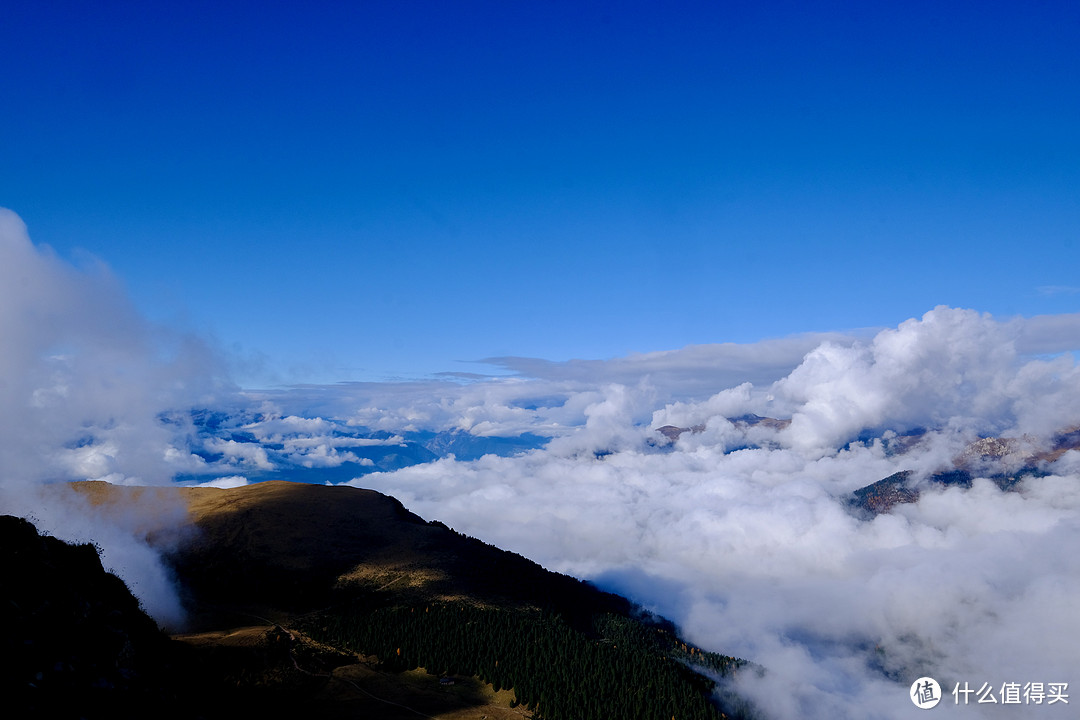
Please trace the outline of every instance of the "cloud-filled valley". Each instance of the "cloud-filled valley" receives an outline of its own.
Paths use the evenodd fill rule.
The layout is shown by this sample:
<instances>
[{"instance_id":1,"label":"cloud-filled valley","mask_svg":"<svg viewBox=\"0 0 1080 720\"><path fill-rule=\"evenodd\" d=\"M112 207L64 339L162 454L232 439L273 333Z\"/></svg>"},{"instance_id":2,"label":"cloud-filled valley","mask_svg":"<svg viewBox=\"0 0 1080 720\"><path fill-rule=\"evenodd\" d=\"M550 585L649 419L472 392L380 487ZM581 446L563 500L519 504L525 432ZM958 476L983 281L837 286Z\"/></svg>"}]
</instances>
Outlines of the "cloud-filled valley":
<instances>
[{"instance_id":1,"label":"cloud-filled valley","mask_svg":"<svg viewBox=\"0 0 1080 720\"><path fill-rule=\"evenodd\" d=\"M150 326L125 299L121 284L102 266L74 267L31 243L17 216L0 217L0 418L3 510L36 517L55 535L94 539L159 621L178 621L179 609L155 554L128 525L104 524L83 508L56 505L47 499L50 481L87 479L136 484L242 484L272 477L373 488L396 497L415 513L620 593L670 617L699 645L752 660L766 671L739 675L736 686L771 717L907 717L919 712L907 699L907 686L919 675L936 676L948 693L955 683L1069 682L1080 689L1080 623L1075 614L1080 585L1080 452L1073 436L1080 423L1080 314L1007 319L943 305L891 328L690 347L604 360L487 359L509 374L390 383L354 383L243 391L226 382L219 353L197 339ZM910 498L874 515L852 508L853 492L901 472ZM938 710L952 716L1008 717L1018 710L1000 704L955 707L949 694ZM1068 716L1071 703L1039 708L1048 717ZM963 483L935 479L963 469ZM997 445L979 445L980 438L1006 438Z\"/></svg>"}]
</instances>

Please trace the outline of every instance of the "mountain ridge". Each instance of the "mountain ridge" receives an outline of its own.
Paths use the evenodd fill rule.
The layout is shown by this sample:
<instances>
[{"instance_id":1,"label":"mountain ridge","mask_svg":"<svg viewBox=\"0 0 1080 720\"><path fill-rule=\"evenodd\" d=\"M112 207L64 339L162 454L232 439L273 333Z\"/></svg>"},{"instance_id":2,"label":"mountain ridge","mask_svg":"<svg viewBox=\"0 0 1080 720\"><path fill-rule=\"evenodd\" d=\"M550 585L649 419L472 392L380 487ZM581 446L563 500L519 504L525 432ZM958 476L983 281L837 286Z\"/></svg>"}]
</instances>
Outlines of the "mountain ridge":
<instances>
[{"instance_id":1,"label":"mountain ridge","mask_svg":"<svg viewBox=\"0 0 1080 720\"><path fill-rule=\"evenodd\" d=\"M712 677L728 676L746 663L684 643L671 622L645 612L626 599L454 531L439 521L425 521L393 498L371 490L272 481L230 489L179 487L136 488L77 482L70 487L100 512L137 513L145 507L149 519L140 529L150 543L161 548L182 585L194 632L184 639L216 659L234 653L224 645L247 636L245 653L278 658L266 666L267 677L285 675L299 648L324 661L329 655L309 649L324 644L336 653L362 658L384 678L421 668L463 679L473 677L489 693L512 688L514 709L543 713L543 718L656 717L660 706L682 708L678 714L705 720L720 718L723 712L744 711L732 694L713 695L720 688ZM243 634L236 628L255 618L278 627L281 631ZM631 693L611 671L613 662L633 675ZM176 528L176 504L184 505L188 524ZM293 673L291 683L307 687L304 680ZM327 683L341 671L330 668ZM355 692L345 704L360 702Z\"/></svg>"}]
</instances>

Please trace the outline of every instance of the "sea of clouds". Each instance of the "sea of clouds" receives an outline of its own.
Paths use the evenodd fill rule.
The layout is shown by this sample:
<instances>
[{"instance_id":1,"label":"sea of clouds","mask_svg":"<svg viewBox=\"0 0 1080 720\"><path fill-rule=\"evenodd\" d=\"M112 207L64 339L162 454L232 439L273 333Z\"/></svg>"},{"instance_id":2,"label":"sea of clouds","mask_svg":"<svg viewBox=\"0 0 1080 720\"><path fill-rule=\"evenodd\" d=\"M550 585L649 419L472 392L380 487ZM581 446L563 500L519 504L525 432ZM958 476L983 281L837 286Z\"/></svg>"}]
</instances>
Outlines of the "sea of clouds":
<instances>
[{"instance_id":1,"label":"sea of clouds","mask_svg":"<svg viewBox=\"0 0 1080 720\"><path fill-rule=\"evenodd\" d=\"M733 685L770 718L903 718L922 713L908 700L908 685L924 674L940 680L946 697L934 712L957 717L1073 716L1080 691L1080 452L1049 455L1055 433L1080 426L1080 315L998 319L977 311L940 307L892 328L841 334L812 334L743 345L719 344L599 361L554 362L524 358L488 358L504 376L239 391L224 382L221 362L198 340L148 326L130 306L115 278L99 263L76 268L31 243L19 218L0 213L0 504L0 510L33 516L43 528L68 539L92 539L158 620L179 622L180 610L156 554L129 524L94 520L88 509L57 504L44 490L52 480L94 479L143 484L181 481L233 488L276 472L301 480L344 482L392 494L418 514L623 594L675 620L691 641L751 660L765 670L739 672ZM1014 437L1016 451L995 464L1014 472L1042 451L1038 467L1009 493L979 476L967 488L930 482L932 474L949 470L978 437ZM847 505L853 491L905 469L921 496L875 517L856 513ZM1036 708L1002 704L1003 684L1068 683L1076 698ZM997 704L954 705L955 684L993 687ZM462 460L463 439L496 451ZM493 446L490 441L526 435L539 442ZM749 415L791 421L755 423Z\"/></svg>"},{"instance_id":2,"label":"sea of clouds","mask_svg":"<svg viewBox=\"0 0 1080 720\"><path fill-rule=\"evenodd\" d=\"M592 384L579 374L573 390L559 371L535 381L538 393L566 399L559 407L530 409L543 425L573 406L578 422L537 451L460 463L452 458L356 479L354 484L393 494L418 513L631 597L676 620L694 642L763 664L766 673L743 672L734 684L770 718L908 717L922 712L907 700L908 687L918 676L934 676L945 688L946 700L934 711L962 717L1006 717L1036 709L1002 704L1004 683L1080 683L1080 619L1075 612L1080 593L1080 453L1072 449L1021 482L1016 492L1003 492L989 479L976 478L969 488L931 484L927 477L950 469L973 441L986 435L1017 438L1018 458L1002 458L997 469L1016 470L1025 456L1049 449L1053 434L1080 423L1080 374L1070 350L1077 347L1080 316L1001 320L977 312L941 307L866 339L818 340L771 381L735 384L698 398L677 400L664 378L645 371L632 383L607 383L603 364L595 364ZM851 492L902 470L910 470L921 499L871 519L848 510ZM516 428L515 405L492 390L457 418L491 430L497 419ZM972 689L993 686L997 704L956 705L950 690L966 681ZM895 452L897 433L929 429L908 452ZM748 413L791 420L787 426L732 422ZM1045 715L1068 716L1079 698L1036 708ZM665 448L658 427L696 427Z\"/></svg>"}]
</instances>

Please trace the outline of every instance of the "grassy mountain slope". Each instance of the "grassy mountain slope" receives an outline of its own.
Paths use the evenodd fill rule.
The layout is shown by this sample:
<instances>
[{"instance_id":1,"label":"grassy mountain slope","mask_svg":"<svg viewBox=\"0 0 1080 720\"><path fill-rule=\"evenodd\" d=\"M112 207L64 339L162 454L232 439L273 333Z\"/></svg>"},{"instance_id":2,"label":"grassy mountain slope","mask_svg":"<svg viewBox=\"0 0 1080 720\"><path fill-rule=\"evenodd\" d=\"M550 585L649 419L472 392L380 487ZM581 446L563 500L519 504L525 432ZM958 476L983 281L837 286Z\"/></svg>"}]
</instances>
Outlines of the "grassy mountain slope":
<instances>
[{"instance_id":1,"label":"grassy mountain slope","mask_svg":"<svg viewBox=\"0 0 1080 720\"><path fill-rule=\"evenodd\" d=\"M414 668L455 677L454 686L439 685L438 696L461 703L457 717L537 712L548 718L625 717L723 717L709 697L713 683L690 667L704 667L718 675L735 670L738 661L685 645L668 622L644 615L625 600L573 579L409 513L397 500L372 491L284 482L266 482L229 490L201 488L125 488L85 482L73 487L104 512L134 513L149 519L142 529L152 541L165 548L180 581L198 634L183 639L241 687L261 686L287 699L298 686L309 700L328 703L325 714L333 716L334 692L359 701L364 688L350 691L343 675L375 673L397 689L392 694L413 710L424 694ZM168 520L178 503L186 509L190 523L179 534ZM254 622L278 622L277 630L237 634L237 628ZM349 653L367 663L348 662Z\"/></svg>"}]
</instances>

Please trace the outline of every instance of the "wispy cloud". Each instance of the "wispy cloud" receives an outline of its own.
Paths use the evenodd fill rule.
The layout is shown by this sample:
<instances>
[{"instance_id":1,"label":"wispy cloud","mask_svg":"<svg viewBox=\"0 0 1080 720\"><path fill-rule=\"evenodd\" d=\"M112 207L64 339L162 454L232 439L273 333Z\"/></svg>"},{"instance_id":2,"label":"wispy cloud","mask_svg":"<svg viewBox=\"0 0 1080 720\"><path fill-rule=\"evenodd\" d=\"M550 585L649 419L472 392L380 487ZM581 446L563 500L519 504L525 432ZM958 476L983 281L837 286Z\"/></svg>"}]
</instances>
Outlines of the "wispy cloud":
<instances>
[{"instance_id":1,"label":"wispy cloud","mask_svg":"<svg viewBox=\"0 0 1080 720\"><path fill-rule=\"evenodd\" d=\"M0 469L0 511L32 516L42 529L64 538L85 541L92 538L103 548L103 563L123 577L142 602L161 621L178 622L180 607L156 554L127 528L94 517L92 513L57 500L41 501L47 480L100 478L121 483L162 483L171 480L170 458L185 456L177 447L184 439L157 420L162 410L209 400L222 390L217 360L207 346L194 338L164 331L145 322L128 302L120 284L101 263L77 268L31 242L23 223L14 213L0 208Z\"/></svg>"},{"instance_id":2,"label":"wispy cloud","mask_svg":"<svg viewBox=\"0 0 1080 720\"><path fill-rule=\"evenodd\" d=\"M1037 292L1042 295L1048 296L1059 295L1071 295L1080 294L1080 286L1070 286L1048 285L1046 286L1040 286L1036 288Z\"/></svg>"}]
</instances>

